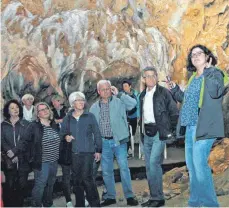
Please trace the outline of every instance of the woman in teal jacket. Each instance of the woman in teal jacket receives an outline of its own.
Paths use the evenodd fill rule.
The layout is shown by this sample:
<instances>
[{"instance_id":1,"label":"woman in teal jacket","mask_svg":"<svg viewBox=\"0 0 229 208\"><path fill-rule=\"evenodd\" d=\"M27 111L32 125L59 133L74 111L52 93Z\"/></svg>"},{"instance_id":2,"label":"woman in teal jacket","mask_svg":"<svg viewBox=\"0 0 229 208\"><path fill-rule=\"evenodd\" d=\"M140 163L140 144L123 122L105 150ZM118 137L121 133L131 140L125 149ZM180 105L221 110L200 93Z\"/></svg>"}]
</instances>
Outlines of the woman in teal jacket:
<instances>
[{"instance_id":1,"label":"woman in teal jacket","mask_svg":"<svg viewBox=\"0 0 229 208\"><path fill-rule=\"evenodd\" d=\"M224 92L224 79L226 79L222 71L213 66L217 65L217 60L209 49L202 45L194 45L190 51L187 60L187 69L193 72L193 74L189 81L185 92L182 92L178 86L171 82L169 84L172 93L175 99L182 104L179 121L180 126L179 131L180 134L185 134L185 150L186 164L189 172L190 184L190 196L188 206L197 207L219 207L210 168L208 164L208 158L213 144L216 138L224 137L224 127L222 107L222 99Z\"/></svg>"}]
</instances>

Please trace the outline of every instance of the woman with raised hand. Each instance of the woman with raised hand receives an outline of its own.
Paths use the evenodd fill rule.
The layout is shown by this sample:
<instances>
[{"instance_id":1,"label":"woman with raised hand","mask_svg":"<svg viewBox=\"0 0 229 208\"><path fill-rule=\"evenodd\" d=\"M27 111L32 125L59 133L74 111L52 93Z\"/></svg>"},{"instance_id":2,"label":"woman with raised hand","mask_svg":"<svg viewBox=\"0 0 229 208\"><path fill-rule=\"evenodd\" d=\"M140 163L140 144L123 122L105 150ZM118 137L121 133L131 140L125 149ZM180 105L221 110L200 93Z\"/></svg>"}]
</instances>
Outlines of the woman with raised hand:
<instances>
[{"instance_id":1,"label":"woman with raised hand","mask_svg":"<svg viewBox=\"0 0 229 208\"><path fill-rule=\"evenodd\" d=\"M188 206L195 207L217 207L219 206L214 186L211 170L208 164L208 158L213 144L216 138L224 137L224 125L222 107L222 101L224 93L224 82L228 77L219 69L215 67L217 60L209 49L202 45L195 45L190 50L187 60L187 70L193 72L193 73L184 92L176 85L172 82L168 83L174 97L177 101L182 103L177 131L178 133L177 138L185 134L185 152L186 164L189 172L190 188L190 197L188 202Z\"/></svg>"}]
</instances>

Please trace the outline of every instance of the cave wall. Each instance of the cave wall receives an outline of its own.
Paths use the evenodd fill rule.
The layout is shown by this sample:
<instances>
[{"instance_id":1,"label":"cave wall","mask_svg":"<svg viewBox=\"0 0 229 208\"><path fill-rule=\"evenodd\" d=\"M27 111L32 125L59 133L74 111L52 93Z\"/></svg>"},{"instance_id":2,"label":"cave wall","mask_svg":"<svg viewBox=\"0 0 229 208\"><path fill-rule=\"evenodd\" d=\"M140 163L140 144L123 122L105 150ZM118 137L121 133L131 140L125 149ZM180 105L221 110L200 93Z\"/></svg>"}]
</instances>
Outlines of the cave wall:
<instances>
[{"instance_id":1,"label":"cave wall","mask_svg":"<svg viewBox=\"0 0 229 208\"><path fill-rule=\"evenodd\" d=\"M210 48L218 58L221 70L229 71L229 0L97 0L13 0L3 0L1 11L1 31L2 35L1 42L1 103L12 98L19 99L26 92L32 93L39 100L49 101L52 94L57 93L67 96L73 91L80 90L85 93L89 101L93 101L96 97L96 82L102 78L111 79L112 83L119 87L122 80L126 77L130 78L135 88L139 89L140 73L145 66L153 65L158 69L160 82L164 80L166 75L170 75L174 81L184 86L187 80L186 59L188 51L194 44L201 43Z\"/></svg>"}]
</instances>

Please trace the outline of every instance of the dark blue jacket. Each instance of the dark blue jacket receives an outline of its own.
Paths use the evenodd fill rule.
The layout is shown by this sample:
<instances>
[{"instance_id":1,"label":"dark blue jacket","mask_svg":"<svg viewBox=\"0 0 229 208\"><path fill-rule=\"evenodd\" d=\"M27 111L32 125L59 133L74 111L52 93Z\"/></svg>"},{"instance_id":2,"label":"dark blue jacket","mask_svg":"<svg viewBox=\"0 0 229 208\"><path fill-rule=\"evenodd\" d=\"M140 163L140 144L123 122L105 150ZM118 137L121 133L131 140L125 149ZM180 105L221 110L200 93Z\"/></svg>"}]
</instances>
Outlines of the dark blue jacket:
<instances>
[{"instance_id":1,"label":"dark blue jacket","mask_svg":"<svg viewBox=\"0 0 229 208\"><path fill-rule=\"evenodd\" d=\"M93 152L101 153L102 151L102 140L98 124L93 114L89 112L84 112L80 117L78 121L72 116L73 110L67 114L63 120L63 122L61 125L60 135L61 139L65 139L66 134L67 135L71 135L75 138L72 142L72 152L75 153L95 153Z\"/></svg>"}]
</instances>

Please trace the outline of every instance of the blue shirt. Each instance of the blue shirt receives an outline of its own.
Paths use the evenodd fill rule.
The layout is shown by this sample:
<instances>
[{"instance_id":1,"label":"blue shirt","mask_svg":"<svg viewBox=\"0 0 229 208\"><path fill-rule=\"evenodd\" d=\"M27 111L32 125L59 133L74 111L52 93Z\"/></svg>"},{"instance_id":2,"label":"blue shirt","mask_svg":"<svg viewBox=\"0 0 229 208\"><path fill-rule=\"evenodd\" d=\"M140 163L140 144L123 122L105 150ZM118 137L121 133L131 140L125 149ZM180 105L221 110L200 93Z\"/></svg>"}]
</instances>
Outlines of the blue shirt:
<instances>
[{"instance_id":1,"label":"blue shirt","mask_svg":"<svg viewBox=\"0 0 229 208\"><path fill-rule=\"evenodd\" d=\"M201 76L197 78L195 76L185 91L184 96L184 101L181 112L181 126L192 126L197 125L198 115L198 106L200 97L201 85L203 78L202 74Z\"/></svg>"}]
</instances>

